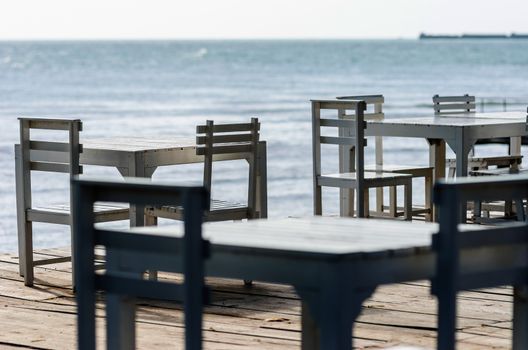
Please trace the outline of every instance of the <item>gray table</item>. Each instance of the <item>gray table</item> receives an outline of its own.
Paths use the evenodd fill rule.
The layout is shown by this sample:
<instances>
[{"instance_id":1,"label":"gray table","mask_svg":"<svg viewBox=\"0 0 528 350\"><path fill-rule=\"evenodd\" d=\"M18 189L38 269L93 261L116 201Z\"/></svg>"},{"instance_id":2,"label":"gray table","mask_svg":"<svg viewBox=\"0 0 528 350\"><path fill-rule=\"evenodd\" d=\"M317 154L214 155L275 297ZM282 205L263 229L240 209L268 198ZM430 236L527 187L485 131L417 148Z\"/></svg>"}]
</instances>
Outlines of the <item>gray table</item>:
<instances>
[{"instance_id":1,"label":"gray table","mask_svg":"<svg viewBox=\"0 0 528 350\"><path fill-rule=\"evenodd\" d=\"M255 220L239 223L226 222L205 224L203 234L211 243L211 256L206 262L206 274L212 276L263 281L293 285L302 299L302 349L351 349L353 321L360 314L362 302L369 297L378 285L429 278L433 275L435 259L430 247L432 234L436 232L438 225L431 223L415 223L381 220L326 217L311 217L268 220ZM134 228L135 232L173 236L181 234L176 226ZM123 262L133 268L141 268L141 263L132 253L128 256L122 256Z\"/></svg>"},{"instance_id":2,"label":"gray table","mask_svg":"<svg viewBox=\"0 0 528 350\"><path fill-rule=\"evenodd\" d=\"M404 118L369 121L366 131L366 135L423 138L427 140L431 146L430 159L430 165L435 167L436 177L445 177L445 141L455 153L457 162L456 171L457 176L467 176L468 153L478 139L505 137L513 138L511 151L512 155L520 155L520 137L528 135L526 112L494 112L492 113L477 113L455 114L448 116L436 116L432 114L421 117Z\"/></svg>"}]
</instances>

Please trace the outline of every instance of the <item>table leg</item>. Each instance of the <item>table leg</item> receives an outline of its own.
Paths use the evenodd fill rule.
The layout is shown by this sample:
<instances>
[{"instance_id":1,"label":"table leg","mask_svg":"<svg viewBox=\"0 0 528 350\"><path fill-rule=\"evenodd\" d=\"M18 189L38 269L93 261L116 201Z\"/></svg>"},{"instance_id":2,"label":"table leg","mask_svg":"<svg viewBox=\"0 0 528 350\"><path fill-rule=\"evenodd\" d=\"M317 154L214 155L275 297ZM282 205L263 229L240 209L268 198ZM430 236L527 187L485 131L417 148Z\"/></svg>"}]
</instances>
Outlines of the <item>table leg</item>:
<instances>
[{"instance_id":1,"label":"table leg","mask_svg":"<svg viewBox=\"0 0 528 350\"><path fill-rule=\"evenodd\" d=\"M464 136L463 130L458 130L456 137L454 150L456 158L456 177L466 177L468 174L468 161L469 153L474 144L476 140L470 139ZM461 222L465 223L467 215L467 203L461 203L460 214Z\"/></svg>"},{"instance_id":2,"label":"table leg","mask_svg":"<svg viewBox=\"0 0 528 350\"><path fill-rule=\"evenodd\" d=\"M521 155L521 151L522 139L521 137L511 137L510 140L510 155Z\"/></svg>"},{"instance_id":3,"label":"table leg","mask_svg":"<svg viewBox=\"0 0 528 350\"><path fill-rule=\"evenodd\" d=\"M136 177L151 178L153 174L157 167L146 167L144 156L143 152L136 152L134 155L129 157L128 162L128 167L124 168L124 167L117 168L123 177ZM130 205L130 227L145 226L144 206Z\"/></svg>"},{"instance_id":4,"label":"table leg","mask_svg":"<svg viewBox=\"0 0 528 350\"><path fill-rule=\"evenodd\" d=\"M434 167L433 178L433 183L437 181L438 179L445 178L446 147L445 141L441 139L427 139L430 146L429 159L429 163L431 167ZM433 221L438 222L438 214L436 209L433 205L432 214Z\"/></svg>"},{"instance_id":5,"label":"table leg","mask_svg":"<svg viewBox=\"0 0 528 350\"><path fill-rule=\"evenodd\" d=\"M325 284L320 290L316 291L312 290L308 291L304 291L298 288L297 290L302 300L302 309L301 313L302 329L302 350L320 350L324 349L335 350L352 349L352 344L353 322L360 314L363 302L371 295L374 289L362 290L349 290L340 286Z\"/></svg>"}]
</instances>

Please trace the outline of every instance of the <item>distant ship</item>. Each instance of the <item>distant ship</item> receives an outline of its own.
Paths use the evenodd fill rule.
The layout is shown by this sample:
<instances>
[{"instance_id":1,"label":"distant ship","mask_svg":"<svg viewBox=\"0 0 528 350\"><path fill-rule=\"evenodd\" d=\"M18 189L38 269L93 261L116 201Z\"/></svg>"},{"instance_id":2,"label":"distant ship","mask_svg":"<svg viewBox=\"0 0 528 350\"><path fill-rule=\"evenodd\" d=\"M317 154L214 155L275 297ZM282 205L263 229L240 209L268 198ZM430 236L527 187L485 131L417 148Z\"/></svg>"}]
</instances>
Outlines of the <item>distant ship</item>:
<instances>
[{"instance_id":1,"label":"distant ship","mask_svg":"<svg viewBox=\"0 0 528 350\"><path fill-rule=\"evenodd\" d=\"M419 39L528 39L528 34L524 34L514 33L508 35L506 34L472 34L450 35L442 35L421 33L419 36Z\"/></svg>"}]
</instances>

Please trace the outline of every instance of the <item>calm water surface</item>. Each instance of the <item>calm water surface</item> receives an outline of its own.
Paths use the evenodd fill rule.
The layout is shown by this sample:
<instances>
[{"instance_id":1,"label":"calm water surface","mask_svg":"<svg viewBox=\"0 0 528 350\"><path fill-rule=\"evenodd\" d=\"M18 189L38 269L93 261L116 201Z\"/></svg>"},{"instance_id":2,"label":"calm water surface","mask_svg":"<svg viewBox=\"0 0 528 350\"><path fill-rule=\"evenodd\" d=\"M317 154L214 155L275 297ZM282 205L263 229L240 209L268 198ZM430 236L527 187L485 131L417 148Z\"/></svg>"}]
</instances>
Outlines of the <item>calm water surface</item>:
<instances>
[{"instance_id":1,"label":"calm water surface","mask_svg":"<svg viewBox=\"0 0 528 350\"><path fill-rule=\"evenodd\" d=\"M219 121L241 121L257 115L262 121L262 138L268 141L268 185L270 217L311 214L311 133L309 99L351 94L384 94L386 99L385 111L388 118L428 113L432 94L456 94L471 93L488 100L509 99L508 109L524 109L528 103L528 41L520 40L432 41L397 40L393 41L166 41L112 42L0 42L0 253L17 250L13 144L18 141L18 116L81 118L84 123L82 138L125 136L193 136L196 124L212 119ZM385 161L412 164L426 164L428 159L425 140L385 139ZM244 200L244 164L232 166L221 164L215 170L214 188L225 198ZM61 201L67 198L67 177L39 174L34 177L34 200L36 204ZM35 226L35 243L37 247L68 245L69 237L65 227L40 224ZM201 165L160 168L154 177L195 183L201 180ZM109 168L86 167L86 173L119 177L117 170ZM328 191L326 203L331 213L338 209L335 192ZM486 147L486 152L499 154L503 147ZM423 199L423 192L417 187L414 194L417 202ZM485 110L502 109L501 105L487 104ZM332 158L325 163L329 167L336 165ZM371 151L367 150L367 158L372 159Z\"/></svg>"}]
</instances>

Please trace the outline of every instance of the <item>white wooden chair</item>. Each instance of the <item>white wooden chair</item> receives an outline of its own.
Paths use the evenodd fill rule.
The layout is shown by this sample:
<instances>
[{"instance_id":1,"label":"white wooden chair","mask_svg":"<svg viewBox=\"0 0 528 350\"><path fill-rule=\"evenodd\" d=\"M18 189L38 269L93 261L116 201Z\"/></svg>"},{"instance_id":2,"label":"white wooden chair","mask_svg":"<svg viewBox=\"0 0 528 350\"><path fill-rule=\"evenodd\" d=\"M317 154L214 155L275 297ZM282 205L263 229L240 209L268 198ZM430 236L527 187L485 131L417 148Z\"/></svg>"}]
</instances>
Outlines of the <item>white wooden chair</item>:
<instances>
[{"instance_id":1,"label":"white wooden chair","mask_svg":"<svg viewBox=\"0 0 528 350\"><path fill-rule=\"evenodd\" d=\"M185 325L185 350L202 350L203 305L209 300L209 292L204 281L205 260L209 257L209 242L202 238L202 227L203 211L209 207L209 196L203 187L180 187L153 183L145 179L137 179L115 182L73 179L73 185L75 202L74 213L75 251L77 258L75 264L77 292L77 345L79 350L95 350L97 346L96 327L96 300L98 291L105 291L106 313L106 349L136 349L136 329L135 325L136 303L143 298L176 302L183 302L183 309ZM95 201L111 201L141 205L158 205L179 204L185 208L184 227L183 236L176 232L172 235L156 235L125 230L108 230L95 226L93 209ZM145 280L141 277L145 269L153 269L184 274L183 282L179 283ZM104 247L106 254L106 270L101 273L96 273L94 265L96 247Z\"/></svg>"},{"instance_id":2,"label":"white wooden chair","mask_svg":"<svg viewBox=\"0 0 528 350\"><path fill-rule=\"evenodd\" d=\"M73 256L35 260L33 254L33 222L67 225L71 225L72 220L70 203L34 207L32 203L32 184L31 175L32 171L63 173L73 176L82 173L82 168L79 164L79 154L82 150L82 146L79 142L79 133L82 128L81 120L30 118L19 118L20 124L20 145L17 152L16 167L17 211L20 274L24 277L25 285L30 286L34 283L34 266L53 264L73 260ZM129 219L129 208L108 203L98 203L95 208L95 221L101 222ZM68 142L35 141L31 137L31 131L35 129L64 131L68 133Z\"/></svg>"},{"instance_id":3,"label":"white wooden chair","mask_svg":"<svg viewBox=\"0 0 528 350\"><path fill-rule=\"evenodd\" d=\"M412 209L411 205L412 193L412 176L407 174L379 172L364 172L364 148L366 144L364 137L364 131L367 125L364 119L364 112L366 108L366 101L342 100L312 100L313 158L314 176L314 215L322 215L322 187L334 187L356 191L356 195L351 194L344 200L345 215L354 216L354 196L357 209L357 217L369 217L368 189L388 186L404 186L404 216L406 220L412 220ZM321 157L321 144L334 145L344 147L347 156L344 163L345 170L338 173L322 174ZM340 119L336 113L330 117L322 117L320 112L326 110L355 112L346 119ZM328 136L322 131L328 131L329 128L334 130L333 136Z\"/></svg>"},{"instance_id":4,"label":"white wooden chair","mask_svg":"<svg viewBox=\"0 0 528 350\"><path fill-rule=\"evenodd\" d=\"M203 185L211 194L214 159L228 154L230 160L245 160L249 163L248 178L247 204L235 203L227 201L211 199L211 209L204 212L204 221L238 220L258 218L261 214L256 211L257 198L256 194L257 172L257 158L260 124L257 118L252 118L249 123L217 124L210 120L204 125L197 126L197 155L204 155L204 166ZM182 206L164 206L146 208L147 223L151 225L156 223L157 217L179 220L183 217Z\"/></svg>"},{"instance_id":5,"label":"white wooden chair","mask_svg":"<svg viewBox=\"0 0 528 350\"><path fill-rule=\"evenodd\" d=\"M365 165L365 171L369 172L376 171L380 172L409 174L414 178L424 178L424 207L422 208L413 206L412 212L413 216L418 215L425 214L426 221L432 221L432 202L433 172L434 168L429 166L422 166L385 164L383 157L383 136L375 136L375 165ZM346 96L336 97L340 100L364 100L367 105L367 110L364 114L365 120L384 120L384 113L383 111L384 95L357 95L355 96ZM393 185L389 192L389 214L394 217L403 215L403 211L398 211L397 204L397 194L396 189ZM376 209L378 213L383 213L387 207L384 205L383 190L381 187L376 190ZM346 118L345 111L339 111L340 118Z\"/></svg>"},{"instance_id":6,"label":"white wooden chair","mask_svg":"<svg viewBox=\"0 0 528 350\"><path fill-rule=\"evenodd\" d=\"M449 116L455 114L475 112L475 96L466 94L462 96L444 96L434 95L432 99L435 114L439 116ZM474 148L470 152L470 158L468 164L468 168L473 171L482 170L486 170L491 166L501 168L518 167L522 160L522 156L478 157L474 157ZM448 177L454 177L456 172L456 159L449 159L445 162L448 167Z\"/></svg>"}]
</instances>

